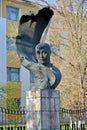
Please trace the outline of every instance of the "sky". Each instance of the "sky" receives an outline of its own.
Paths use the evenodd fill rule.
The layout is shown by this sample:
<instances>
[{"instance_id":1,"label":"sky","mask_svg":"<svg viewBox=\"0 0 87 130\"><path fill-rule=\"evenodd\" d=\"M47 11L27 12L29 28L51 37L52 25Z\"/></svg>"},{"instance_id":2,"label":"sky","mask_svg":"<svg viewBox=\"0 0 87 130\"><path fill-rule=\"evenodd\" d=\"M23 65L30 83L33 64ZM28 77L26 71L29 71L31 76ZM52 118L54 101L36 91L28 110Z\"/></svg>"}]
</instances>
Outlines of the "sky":
<instances>
[{"instance_id":1,"label":"sky","mask_svg":"<svg viewBox=\"0 0 87 130\"><path fill-rule=\"evenodd\" d=\"M31 2L38 3L44 6L46 6L50 5L50 7L54 7L54 8L58 9L58 6L57 1L59 0L22 0L20 1L25 1L29 2L27 1ZM84 7L84 11L87 12L87 0L84 0L84 2L85 2ZM74 3L75 0L73 1ZM82 1L83 1L83 0L80 0ZM77 1L79 0L76 0Z\"/></svg>"},{"instance_id":2,"label":"sky","mask_svg":"<svg viewBox=\"0 0 87 130\"><path fill-rule=\"evenodd\" d=\"M26 1L38 3L42 5L48 5L45 3L47 3L51 6L57 8L57 5L56 0L24 0Z\"/></svg>"}]
</instances>

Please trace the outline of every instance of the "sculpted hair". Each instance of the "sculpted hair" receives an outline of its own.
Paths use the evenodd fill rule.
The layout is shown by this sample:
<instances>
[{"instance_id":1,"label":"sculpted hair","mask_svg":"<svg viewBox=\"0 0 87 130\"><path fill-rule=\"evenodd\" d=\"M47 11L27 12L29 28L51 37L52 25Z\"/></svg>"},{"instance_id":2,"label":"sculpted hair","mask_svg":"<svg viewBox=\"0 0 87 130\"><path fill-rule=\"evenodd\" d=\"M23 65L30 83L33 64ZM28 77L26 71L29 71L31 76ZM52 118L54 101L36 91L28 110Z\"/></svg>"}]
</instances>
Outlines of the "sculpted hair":
<instances>
[{"instance_id":1,"label":"sculpted hair","mask_svg":"<svg viewBox=\"0 0 87 130\"><path fill-rule=\"evenodd\" d=\"M39 43L36 47L36 52L38 49L42 49L45 48L46 50L50 51L51 54L51 48L49 44L47 43Z\"/></svg>"}]
</instances>

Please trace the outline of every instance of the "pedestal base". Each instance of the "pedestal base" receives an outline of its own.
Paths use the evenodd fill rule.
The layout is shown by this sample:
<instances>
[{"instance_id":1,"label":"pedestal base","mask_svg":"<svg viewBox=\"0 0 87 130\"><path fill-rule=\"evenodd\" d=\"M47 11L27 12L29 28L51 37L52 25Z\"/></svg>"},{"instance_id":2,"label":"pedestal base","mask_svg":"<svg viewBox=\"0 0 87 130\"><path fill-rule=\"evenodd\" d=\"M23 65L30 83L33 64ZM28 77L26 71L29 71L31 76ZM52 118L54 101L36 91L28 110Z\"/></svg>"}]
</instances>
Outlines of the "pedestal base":
<instances>
[{"instance_id":1,"label":"pedestal base","mask_svg":"<svg viewBox=\"0 0 87 130\"><path fill-rule=\"evenodd\" d=\"M26 94L26 108L27 112L26 117L26 126L27 130L60 130L60 124L59 113L60 109L58 108L60 108L59 99L59 91L50 89L46 89L42 90L32 91L27 91Z\"/></svg>"}]
</instances>

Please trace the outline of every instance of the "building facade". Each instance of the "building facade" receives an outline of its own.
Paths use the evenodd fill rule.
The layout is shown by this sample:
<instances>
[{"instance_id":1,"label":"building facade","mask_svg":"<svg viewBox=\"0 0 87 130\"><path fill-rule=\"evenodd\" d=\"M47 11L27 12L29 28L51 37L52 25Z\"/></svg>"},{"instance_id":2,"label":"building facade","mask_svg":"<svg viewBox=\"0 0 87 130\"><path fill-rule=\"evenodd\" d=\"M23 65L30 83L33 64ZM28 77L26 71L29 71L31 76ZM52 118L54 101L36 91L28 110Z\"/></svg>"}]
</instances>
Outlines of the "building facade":
<instances>
[{"instance_id":1,"label":"building facade","mask_svg":"<svg viewBox=\"0 0 87 130\"><path fill-rule=\"evenodd\" d=\"M16 37L18 33L18 30L19 20L21 16L22 15L27 13L32 10L33 11L35 11L39 9L42 5L45 6L46 6L46 3L41 1L36 0L38 1L37 2L32 0L27 0L27 3L26 1L18 0L0 0L0 28L1 26L0 33L0 86L1 88L6 86L6 96L7 100L6 102L10 101L11 98L13 98L18 105L23 106L25 106L25 100L26 90L29 90L31 84L33 83L30 83L30 80L32 80L32 76L30 79L30 72L22 66L21 67L19 59L16 49L15 41L16 43ZM11 104L13 103L8 104L8 105L4 103L4 101L2 101L2 106L5 104L5 108L7 106L11 107ZM51 0L49 3L52 5L56 6L55 2L55 0L53 4ZM2 91L1 92L2 94Z\"/></svg>"},{"instance_id":2,"label":"building facade","mask_svg":"<svg viewBox=\"0 0 87 130\"><path fill-rule=\"evenodd\" d=\"M15 40L16 35L17 37L18 29L18 22L22 14L24 14L30 11L30 10L35 11L42 7L41 6L40 3L42 4L41 1L39 0L27 0L27 2L24 2L24 0L0 0L0 84L6 85L10 89L8 93L9 96L7 96L8 98L15 97L13 98L17 101L16 102L20 103L20 106L25 106L25 100L26 90L28 90L31 84L30 81L30 72L20 65L20 62L16 51ZM64 16L61 12L61 10L53 10L55 11L55 15L53 16L50 28L48 41L50 41L50 42L54 48L54 54L58 53L59 57L54 55L51 57L54 65L59 67L61 70L63 78L62 77L61 85L57 86L60 91L61 106L66 108L74 108L75 104L76 106L77 104L79 109L87 106L87 88L85 88L85 95L81 87L80 82L80 75L78 78L78 74L76 70L76 73L72 67L72 64L67 64L70 63L76 63L78 57L74 54L77 54L76 48L72 51L68 51L73 49L72 48L72 42L75 41L74 43L77 47L77 43L74 36L74 39L71 35L71 28L68 23L68 22L72 23L71 24L73 28L74 21L73 23L72 19L74 20L75 15L71 15L64 10ZM83 30L85 30L87 25L87 19L84 19L82 23L83 23ZM86 35L84 35L86 31L84 31L83 36L84 40L84 44L85 46L85 41L87 41L87 39ZM65 18L66 15L69 21L67 22L66 22ZM33 3L37 1L38 1L40 2L39 4L35 3ZM81 104L82 105L78 105L78 104L78 100ZM87 81L87 77L85 77L85 81ZM78 22L79 17L78 17L76 17ZM65 62L69 60L71 61L69 62ZM78 28L78 23L76 24ZM69 47L69 49L66 48ZM84 85L87 86L87 84ZM74 57L75 59L72 58ZM68 71L68 76L67 74ZM76 78L73 77L75 76Z\"/></svg>"},{"instance_id":3,"label":"building facade","mask_svg":"<svg viewBox=\"0 0 87 130\"><path fill-rule=\"evenodd\" d=\"M20 64L19 58L17 53L16 50L16 44L15 46L16 39L15 39L17 35L18 31L18 26L19 20L22 14L24 14L28 12L32 9L34 10L37 8L30 2L28 2L28 5L26 2L22 2L14 0L0 0L0 86L1 88L6 86L6 102L10 101L10 103L6 104L2 100L2 104L1 106L9 107L7 108L11 107L11 103L12 104L10 100L13 99L18 104L18 108L20 106L25 106L25 100L26 90L29 90L30 84L30 72L22 66ZM1 92L2 94L2 89Z\"/></svg>"}]
</instances>

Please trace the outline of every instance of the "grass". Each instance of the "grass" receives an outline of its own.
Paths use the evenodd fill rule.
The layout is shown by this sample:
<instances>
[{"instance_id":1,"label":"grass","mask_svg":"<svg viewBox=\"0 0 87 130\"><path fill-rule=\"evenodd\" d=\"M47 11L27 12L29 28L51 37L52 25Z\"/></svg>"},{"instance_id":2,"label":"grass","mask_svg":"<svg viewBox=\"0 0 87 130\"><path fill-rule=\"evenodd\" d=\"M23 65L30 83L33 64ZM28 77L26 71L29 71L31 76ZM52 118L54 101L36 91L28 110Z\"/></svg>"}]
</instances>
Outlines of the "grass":
<instances>
[{"instance_id":1,"label":"grass","mask_svg":"<svg viewBox=\"0 0 87 130\"><path fill-rule=\"evenodd\" d=\"M25 129L25 125L19 125L21 126L15 125L2 125L4 126L0 126L0 130L9 130L7 129L12 130L18 130L18 128L23 128L20 130L24 130Z\"/></svg>"},{"instance_id":2,"label":"grass","mask_svg":"<svg viewBox=\"0 0 87 130\"><path fill-rule=\"evenodd\" d=\"M25 130L25 125L20 125L20 126L17 125L3 125L3 126L0 126L0 130L19 130L21 128L21 130ZM73 130L71 129L69 124L66 124L66 130ZM61 130L65 130L65 124L63 124L61 125ZM85 127L85 130L87 130L87 122L84 127ZM21 127L19 128L19 127ZM19 128L19 129L18 128Z\"/></svg>"}]
</instances>

